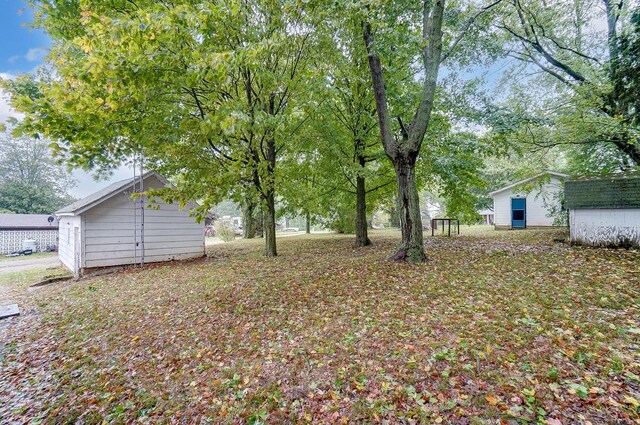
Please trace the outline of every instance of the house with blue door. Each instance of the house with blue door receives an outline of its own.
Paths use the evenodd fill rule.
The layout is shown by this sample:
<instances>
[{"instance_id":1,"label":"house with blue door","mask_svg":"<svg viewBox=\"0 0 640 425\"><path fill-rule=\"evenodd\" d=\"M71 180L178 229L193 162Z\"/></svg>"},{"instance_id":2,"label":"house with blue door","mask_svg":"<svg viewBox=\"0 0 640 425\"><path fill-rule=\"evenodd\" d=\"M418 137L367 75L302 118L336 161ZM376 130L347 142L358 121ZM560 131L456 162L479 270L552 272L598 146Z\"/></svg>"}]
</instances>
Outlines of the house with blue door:
<instances>
[{"instance_id":1,"label":"house with blue door","mask_svg":"<svg viewBox=\"0 0 640 425\"><path fill-rule=\"evenodd\" d=\"M554 213L559 210L563 189L563 181L570 176L558 172L548 171L514 183L490 193L494 204L494 224L496 229L524 229L530 227L548 227L556 225Z\"/></svg>"}]
</instances>

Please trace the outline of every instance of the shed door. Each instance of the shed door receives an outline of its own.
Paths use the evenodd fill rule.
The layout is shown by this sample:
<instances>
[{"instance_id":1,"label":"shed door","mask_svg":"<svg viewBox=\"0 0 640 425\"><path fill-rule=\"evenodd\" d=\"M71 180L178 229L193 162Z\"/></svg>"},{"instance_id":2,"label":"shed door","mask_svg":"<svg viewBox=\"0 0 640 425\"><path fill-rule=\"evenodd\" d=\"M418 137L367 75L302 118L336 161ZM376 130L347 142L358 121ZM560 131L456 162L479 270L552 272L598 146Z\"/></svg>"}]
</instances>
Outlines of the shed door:
<instances>
[{"instance_id":1,"label":"shed door","mask_svg":"<svg viewBox=\"0 0 640 425\"><path fill-rule=\"evenodd\" d=\"M511 218L512 216L511 225L512 228L526 228L526 198L513 198L511 201Z\"/></svg>"}]
</instances>

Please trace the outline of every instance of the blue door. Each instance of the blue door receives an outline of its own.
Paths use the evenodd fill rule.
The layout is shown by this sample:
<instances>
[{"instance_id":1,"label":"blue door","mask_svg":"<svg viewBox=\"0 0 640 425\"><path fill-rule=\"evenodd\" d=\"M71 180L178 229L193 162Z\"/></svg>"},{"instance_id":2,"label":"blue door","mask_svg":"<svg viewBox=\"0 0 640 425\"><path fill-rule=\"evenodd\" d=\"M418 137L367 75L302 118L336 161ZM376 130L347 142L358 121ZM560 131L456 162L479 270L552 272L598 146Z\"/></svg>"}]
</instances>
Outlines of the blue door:
<instances>
[{"instance_id":1,"label":"blue door","mask_svg":"<svg viewBox=\"0 0 640 425\"><path fill-rule=\"evenodd\" d=\"M511 218L512 216L511 225L512 228L526 228L526 198L513 198L511 201Z\"/></svg>"}]
</instances>

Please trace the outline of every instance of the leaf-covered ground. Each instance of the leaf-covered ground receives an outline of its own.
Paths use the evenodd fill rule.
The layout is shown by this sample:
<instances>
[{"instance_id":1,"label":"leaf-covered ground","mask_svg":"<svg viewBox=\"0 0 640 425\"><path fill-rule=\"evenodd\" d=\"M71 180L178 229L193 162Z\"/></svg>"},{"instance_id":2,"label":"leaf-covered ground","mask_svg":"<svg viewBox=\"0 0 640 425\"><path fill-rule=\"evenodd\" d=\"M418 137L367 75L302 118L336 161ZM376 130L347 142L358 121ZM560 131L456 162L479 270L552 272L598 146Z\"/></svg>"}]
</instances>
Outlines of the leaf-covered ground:
<instances>
[{"instance_id":1,"label":"leaf-covered ground","mask_svg":"<svg viewBox=\"0 0 640 425\"><path fill-rule=\"evenodd\" d=\"M0 422L91 423L113 422L172 423L528 423L567 424L640 423L640 251L572 247L552 241L561 235L548 231L471 232L463 227L468 236L425 238L430 262L415 266L384 261L397 243L397 232L373 233L374 247L354 250L349 236L314 236L281 239L279 259L261 258L261 240L212 246L210 259L47 286L29 293L25 287L38 277L34 274L0 280L0 298L18 300L26 314L1 325Z\"/></svg>"}]
</instances>

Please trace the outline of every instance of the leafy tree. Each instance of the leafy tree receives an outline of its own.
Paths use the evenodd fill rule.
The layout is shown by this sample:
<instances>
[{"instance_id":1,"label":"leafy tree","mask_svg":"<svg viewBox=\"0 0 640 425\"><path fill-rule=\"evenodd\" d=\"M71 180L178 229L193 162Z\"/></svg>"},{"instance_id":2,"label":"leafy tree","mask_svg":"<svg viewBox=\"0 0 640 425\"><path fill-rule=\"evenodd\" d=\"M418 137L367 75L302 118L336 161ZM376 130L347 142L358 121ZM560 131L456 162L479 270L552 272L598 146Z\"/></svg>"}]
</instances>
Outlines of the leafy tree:
<instances>
[{"instance_id":1,"label":"leafy tree","mask_svg":"<svg viewBox=\"0 0 640 425\"><path fill-rule=\"evenodd\" d=\"M535 85L546 87L546 92L538 89L526 96L520 91L513 97L520 99L522 115L536 118L522 120L523 131L520 135L522 141L538 149L569 145L566 156L574 162L575 168L588 172L604 172L638 167L640 163L640 146L637 117L637 98L632 90L637 84L637 17L637 13L628 13L633 1L623 0L567 0L542 4L528 0L511 0L502 3L502 17L498 25L509 37L505 48L510 56L532 68L539 70L544 78L537 79ZM600 31L593 24L599 20L606 22L606 31Z\"/></svg>"},{"instance_id":2,"label":"leafy tree","mask_svg":"<svg viewBox=\"0 0 640 425\"><path fill-rule=\"evenodd\" d=\"M422 262L425 258L417 182L415 170L425 136L430 124L435 101L440 64L455 53L466 35L479 29L480 18L501 0L477 9L454 4L447 10L444 0L426 0L417 5L409 2L384 2L378 7L366 6L363 28L363 36L366 47L376 103L380 133L384 149L395 169L400 210L402 243L392 258L399 261ZM420 58L421 86L417 99L412 99L413 111L397 106L395 101L399 100L398 89L411 73L416 56ZM411 116L410 120L402 120L404 114ZM389 66L395 67L390 73ZM405 70L399 73L397 68Z\"/></svg>"},{"instance_id":3,"label":"leafy tree","mask_svg":"<svg viewBox=\"0 0 640 425\"><path fill-rule=\"evenodd\" d=\"M179 191L154 193L183 203L198 198L202 207L196 211L202 217L208 209L241 187L251 186L264 210L265 256L277 255L275 236L276 162L300 119L299 96L303 91L303 79L314 44L311 3L262 1L236 2L200 2L180 1L169 3L149 1L70 2L62 1L31 1L38 11L38 24L54 38L48 63L55 72L41 76L40 81L21 79L8 86L15 107L27 114L22 129L49 135L57 141L57 150L64 152L71 165L86 168L109 168L142 151L148 164L174 179ZM35 85L38 90L26 90Z\"/></svg>"},{"instance_id":4,"label":"leafy tree","mask_svg":"<svg viewBox=\"0 0 640 425\"><path fill-rule=\"evenodd\" d=\"M20 138L11 137L8 132L0 134L0 208L15 213L50 214L74 200L67 192L75 183L72 177L52 158L47 141L42 139Z\"/></svg>"}]
</instances>

